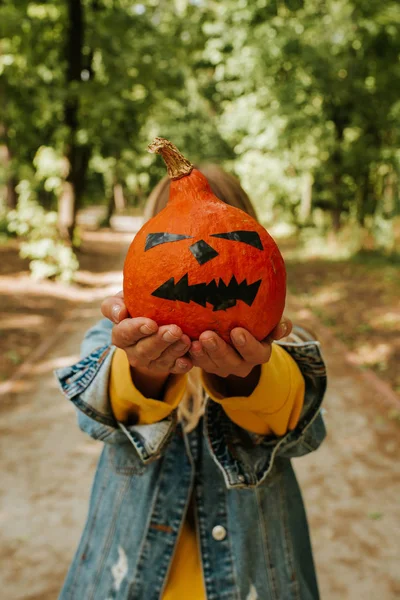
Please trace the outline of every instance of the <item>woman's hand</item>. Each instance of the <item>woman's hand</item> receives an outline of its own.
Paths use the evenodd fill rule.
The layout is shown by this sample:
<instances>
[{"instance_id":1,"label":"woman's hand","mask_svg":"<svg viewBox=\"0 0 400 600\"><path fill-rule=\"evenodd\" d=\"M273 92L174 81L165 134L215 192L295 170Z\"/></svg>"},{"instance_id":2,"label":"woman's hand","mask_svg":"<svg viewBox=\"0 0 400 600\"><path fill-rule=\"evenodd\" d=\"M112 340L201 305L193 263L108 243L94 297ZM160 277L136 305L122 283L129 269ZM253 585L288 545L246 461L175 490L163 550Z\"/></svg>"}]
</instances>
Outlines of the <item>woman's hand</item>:
<instances>
[{"instance_id":1,"label":"woman's hand","mask_svg":"<svg viewBox=\"0 0 400 600\"><path fill-rule=\"evenodd\" d=\"M112 332L112 343L126 352L130 365L135 368L151 370L157 374L170 373L181 373L189 370L192 366L191 360L184 356L189 349L191 343L189 337L183 333L179 327L173 324L159 327L155 321L144 317L128 318L128 313L123 301L123 291L116 295L103 301L101 309L104 316L116 323Z\"/></svg>"},{"instance_id":2,"label":"woman's hand","mask_svg":"<svg viewBox=\"0 0 400 600\"><path fill-rule=\"evenodd\" d=\"M273 340L279 340L290 333L292 325L288 319L284 319L275 327L266 340L259 342L247 330L238 327L231 331L231 338L234 348L230 346L214 332L206 331L201 334L199 340L192 343L190 353L196 366L200 367L205 371L223 377L233 375L246 378L255 366L268 362L271 354L271 345Z\"/></svg>"},{"instance_id":3,"label":"woman's hand","mask_svg":"<svg viewBox=\"0 0 400 600\"><path fill-rule=\"evenodd\" d=\"M224 386L226 395L250 395L258 383L260 372L259 365L266 363L270 359L273 340L278 340L286 336L291 332L292 324L290 320L284 318L274 329L265 341L260 342L246 330L242 328L236 328L231 331L231 338L234 348L230 346L214 332L206 331L201 334L199 340L191 343L190 355L194 364L213 376L225 379ZM221 381L218 385L221 389Z\"/></svg>"},{"instance_id":4,"label":"woman's hand","mask_svg":"<svg viewBox=\"0 0 400 600\"><path fill-rule=\"evenodd\" d=\"M248 395L258 383L260 365L267 362L270 358L272 341L280 339L289 334L292 328L292 322L285 318L275 327L266 340L259 342L249 332L242 328L236 328L230 333L234 349L214 332L206 331L201 334L199 340L191 343L189 337L177 326L172 324L160 327L152 320L144 317L128 318L128 314L123 298L123 291L118 294L103 301L101 309L104 316L115 323L112 335L112 343L125 351L131 366L132 377L136 386L146 395L155 398L159 396L148 392L160 392L169 374L185 374L195 365L218 378L224 378L227 386L233 387L236 395ZM185 354L189 352L190 358Z\"/></svg>"},{"instance_id":5,"label":"woman's hand","mask_svg":"<svg viewBox=\"0 0 400 600\"><path fill-rule=\"evenodd\" d=\"M186 356L191 344L190 338L176 325L172 324L159 327L153 320L144 317L128 318L128 313L123 301L123 292L120 293L103 301L101 308L103 315L115 323L112 333L112 343L125 351L131 368L131 373L134 384L145 396L155 398L160 396L165 382L170 374L183 374L189 371L193 365L192 361Z\"/></svg>"}]
</instances>

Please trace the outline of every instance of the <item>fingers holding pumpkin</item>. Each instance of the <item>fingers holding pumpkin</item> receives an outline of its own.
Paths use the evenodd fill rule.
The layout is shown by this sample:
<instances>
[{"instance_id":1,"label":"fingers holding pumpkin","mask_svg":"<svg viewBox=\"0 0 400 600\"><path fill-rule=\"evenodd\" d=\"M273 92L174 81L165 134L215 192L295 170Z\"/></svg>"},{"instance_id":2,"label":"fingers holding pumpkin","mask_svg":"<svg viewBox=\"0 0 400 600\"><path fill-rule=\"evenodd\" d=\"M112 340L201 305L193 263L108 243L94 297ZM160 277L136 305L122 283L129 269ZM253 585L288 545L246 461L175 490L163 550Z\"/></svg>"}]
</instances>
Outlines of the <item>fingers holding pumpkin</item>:
<instances>
[{"instance_id":1,"label":"fingers holding pumpkin","mask_svg":"<svg viewBox=\"0 0 400 600\"><path fill-rule=\"evenodd\" d=\"M239 376L246 376L252 368L244 363L244 362L233 348L228 345L225 341L214 332L208 331L201 334L198 342L193 342L190 353L194 360L194 364L207 372L215 374L221 377L226 377L233 373Z\"/></svg>"},{"instance_id":2,"label":"fingers holding pumpkin","mask_svg":"<svg viewBox=\"0 0 400 600\"><path fill-rule=\"evenodd\" d=\"M231 332L231 339L237 351L246 363L250 364L253 366L263 364L269 361L271 353L271 342L268 340L260 342L246 330L242 328L234 328Z\"/></svg>"},{"instance_id":3,"label":"fingers holding pumpkin","mask_svg":"<svg viewBox=\"0 0 400 600\"><path fill-rule=\"evenodd\" d=\"M260 342L246 330L242 328L234 328L231 333L231 337L234 347L230 346L214 332L209 331L201 334L199 340L192 343L190 354L195 365L207 372L222 377L227 377L230 375L235 375L241 377L247 377L255 366L268 362L271 354L271 340Z\"/></svg>"},{"instance_id":4,"label":"fingers holding pumpkin","mask_svg":"<svg viewBox=\"0 0 400 600\"><path fill-rule=\"evenodd\" d=\"M119 291L116 295L108 297L104 299L101 305L101 311L104 317L107 318L115 323L119 323L128 317L128 312L124 302L124 296L123 291Z\"/></svg>"},{"instance_id":5,"label":"fingers holding pumpkin","mask_svg":"<svg viewBox=\"0 0 400 600\"><path fill-rule=\"evenodd\" d=\"M190 351L189 353L194 365L200 368L209 373L214 373L217 368L217 366L205 349L200 341L194 341L191 345Z\"/></svg>"},{"instance_id":6,"label":"fingers holding pumpkin","mask_svg":"<svg viewBox=\"0 0 400 600\"><path fill-rule=\"evenodd\" d=\"M187 336L183 334L181 329L175 325L161 326L156 332L148 336L144 336L136 342L124 348L131 366L137 368L145 368L151 371L161 373L175 372L182 373L191 368L192 364L190 360L186 358L181 358L188 350L190 346L190 340Z\"/></svg>"},{"instance_id":7,"label":"fingers holding pumpkin","mask_svg":"<svg viewBox=\"0 0 400 600\"><path fill-rule=\"evenodd\" d=\"M148 336L153 335L158 332L158 327L156 323L150 319L142 317L131 319L125 319L113 327L112 334L112 344L124 350L126 350Z\"/></svg>"},{"instance_id":8,"label":"fingers holding pumpkin","mask_svg":"<svg viewBox=\"0 0 400 600\"><path fill-rule=\"evenodd\" d=\"M185 355L189 350L191 343L190 338L183 334L180 339L164 350L158 358L150 362L149 368L152 368L158 371L180 374L184 373L191 369L193 365L192 361Z\"/></svg>"},{"instance_id":9,"label":"fingers holding pumpkin","mask_svg":"<svg viewBox=\"0 0 400 600\"><path fill-rule=\"evenodd\" d=\"M276 327L272 330L267 339L274 340L279 340L287 336L291 333L293 325L291 320L285 317L283 317Z\"/></svg>"}]
</instances>

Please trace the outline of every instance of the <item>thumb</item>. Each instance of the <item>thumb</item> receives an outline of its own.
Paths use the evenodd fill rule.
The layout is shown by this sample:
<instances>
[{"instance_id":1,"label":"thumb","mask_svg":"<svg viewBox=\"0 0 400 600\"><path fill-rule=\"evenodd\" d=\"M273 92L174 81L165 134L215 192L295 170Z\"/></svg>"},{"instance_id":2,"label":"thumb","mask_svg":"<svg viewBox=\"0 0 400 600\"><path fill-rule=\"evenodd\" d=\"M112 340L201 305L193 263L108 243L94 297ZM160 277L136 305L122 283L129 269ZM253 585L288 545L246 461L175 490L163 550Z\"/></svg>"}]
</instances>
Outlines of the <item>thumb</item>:
<instances>
[{"instance_id":1,"label":"thumb","mask_svg":"<svg viewBox=\"0 0 400 600\"><path fill-rule=\"evenodd\" d=\"M279 340L289 335L292 330L293 325L290 319L283 317L279 323L271 332L268 337L272 340Z\"/></svg>"},{"instance_id":2,"label":"thumb","mask_svg":"<svg viewBox=\"0 0 400 600\"><path fill-rule=\"evenodd\" d=\"M107 297L102 303L101 308L102 315L115 323L118 323L123 320L127 318L129 315L123 299L123 292L121 291L114 296Z\"/></svg>"}]
</instances>

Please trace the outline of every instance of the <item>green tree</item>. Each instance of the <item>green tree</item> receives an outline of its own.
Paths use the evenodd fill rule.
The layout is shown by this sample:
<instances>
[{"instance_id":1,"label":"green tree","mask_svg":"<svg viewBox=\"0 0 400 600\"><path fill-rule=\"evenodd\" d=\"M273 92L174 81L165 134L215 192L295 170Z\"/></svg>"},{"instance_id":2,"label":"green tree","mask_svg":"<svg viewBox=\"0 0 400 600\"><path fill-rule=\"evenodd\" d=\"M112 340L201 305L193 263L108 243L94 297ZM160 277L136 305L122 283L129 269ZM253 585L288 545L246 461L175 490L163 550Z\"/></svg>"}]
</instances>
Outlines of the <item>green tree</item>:
<instances>
[{"instance_id":1,"label":"green tree","mask_svg":"<svg viewBox=\"0 0 400 600\"><path fill-rule=\"evenodd\" d=\"M252 3L233 1L215 5L213 16L205 26L208 37L205 56L213 73L213 82L205 86L204 93L210 97L221 114L220 129L237 154L235 167L267 215L279 202L298 220L308 219L313 207L320 207L331 212L333 228L340 228L342 215L357 213L360 224L364 223L366 214L376 212L389 176L391 195L399 167L397 154L400 80L398 56L400 49L400 8L398 3L361 0L315 0L276 3L261 1Z\"/></svg>"},{"instance_id":2,"label":"green tree","mask_svg":"<svg viewBox=\"0 0 400 600\"><path fill-rule=\"evenodd\" d=\"M1 154L5 157L0 165L0 180L3 184L3 195L7 205L12 208L16 202L16 185L22 178L33 175L33 160L39 146L55 144L55 123L59 120L60 94L63 79L58 46L61 41L61 33L59 23L62 13L61 7L55 3L37 4L26 2L15 3L10 0L4 0L0 5L0 137Z\"/></svg>"},{"instance_id":3,"label":"green tree","mask_svg":"<svg viewBox=\"0 0 400 600\"><path fill-rule=\"evenodd\" d=\"M336 230L348 216L365 225L373 214L389 219L398 208L400 102L399 97L400 7L394 0L383 3L376 0L228 0L224 2L177 0L167 3L148 0L135 4L128 0L56 0L41 2L3 0L0 6L0 155L0 191L9 207L15 206L15 184L27 178L43 207L52 209L58 202L64 235L71 236L77 210L86 202L107 202L109 217L117 204L121 207L126 199L139 204L163 171L160 163L143 151L154 135L169 137L195 161L219 161L239 175L265 218L282 215L301 226L312 221L316 207L328 215Z\"/></svg>"}]
</instances>

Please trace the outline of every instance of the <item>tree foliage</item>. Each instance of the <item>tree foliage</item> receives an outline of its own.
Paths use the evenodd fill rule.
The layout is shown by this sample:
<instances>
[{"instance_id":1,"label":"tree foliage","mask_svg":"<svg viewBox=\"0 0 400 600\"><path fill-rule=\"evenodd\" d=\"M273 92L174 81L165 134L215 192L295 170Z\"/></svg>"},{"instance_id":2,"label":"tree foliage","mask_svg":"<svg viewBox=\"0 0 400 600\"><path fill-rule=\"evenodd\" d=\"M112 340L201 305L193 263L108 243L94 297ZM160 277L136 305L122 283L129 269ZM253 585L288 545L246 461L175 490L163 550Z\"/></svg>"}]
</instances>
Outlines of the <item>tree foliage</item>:
<instances>
[{"instance_id":1,"label":"tree foliage","mask_svg":"<svg viewBox=\"0 0 400 600\"><path fill-rule=\"evenodd\" d=\"M134 3L129 0L54 0L46 2L4 0L0 5L0 196L11 209L15 204L17 183L28 179L42 207L69 213L73 229L75 212L83 203L109 203L110 213L117 196L130 204L139 205L163 172L161 164L143 151L153 136L169 137L195 161L219 161L239 176L265 218L282 217L300 227L318 221L338 229L346 218L365 226L372 218L389 221L399 211L400 31L400 7L397 0L229 0L176 0L166 3L150 0Z\"/></svg>"},{"instance_id":2,"label":"tree foliage","mask_svg":"<svg viewBox=\"0 0 400 600\"><path fill-rule=\"evenodd\" d=\"M237 155L235 167L249 187L255 183L257 198L266 197L269 210L278 202L288 209L291 205L297 220L310 217L312 207L319 207L331 213L334 227L339 228L342 215L355 214L362 225L366 216L381 211L393 214L398 196L400 80L400 8L398 3L361 0L309 0L302 2L235 2L236 10L229 9L227 3L215 7L216 16L207 26L208 37L206 53L215 70L213 89L208 91L216 105L223 108L220 122L224 136L233 146Z\"/></svg>"}]
</instances>

